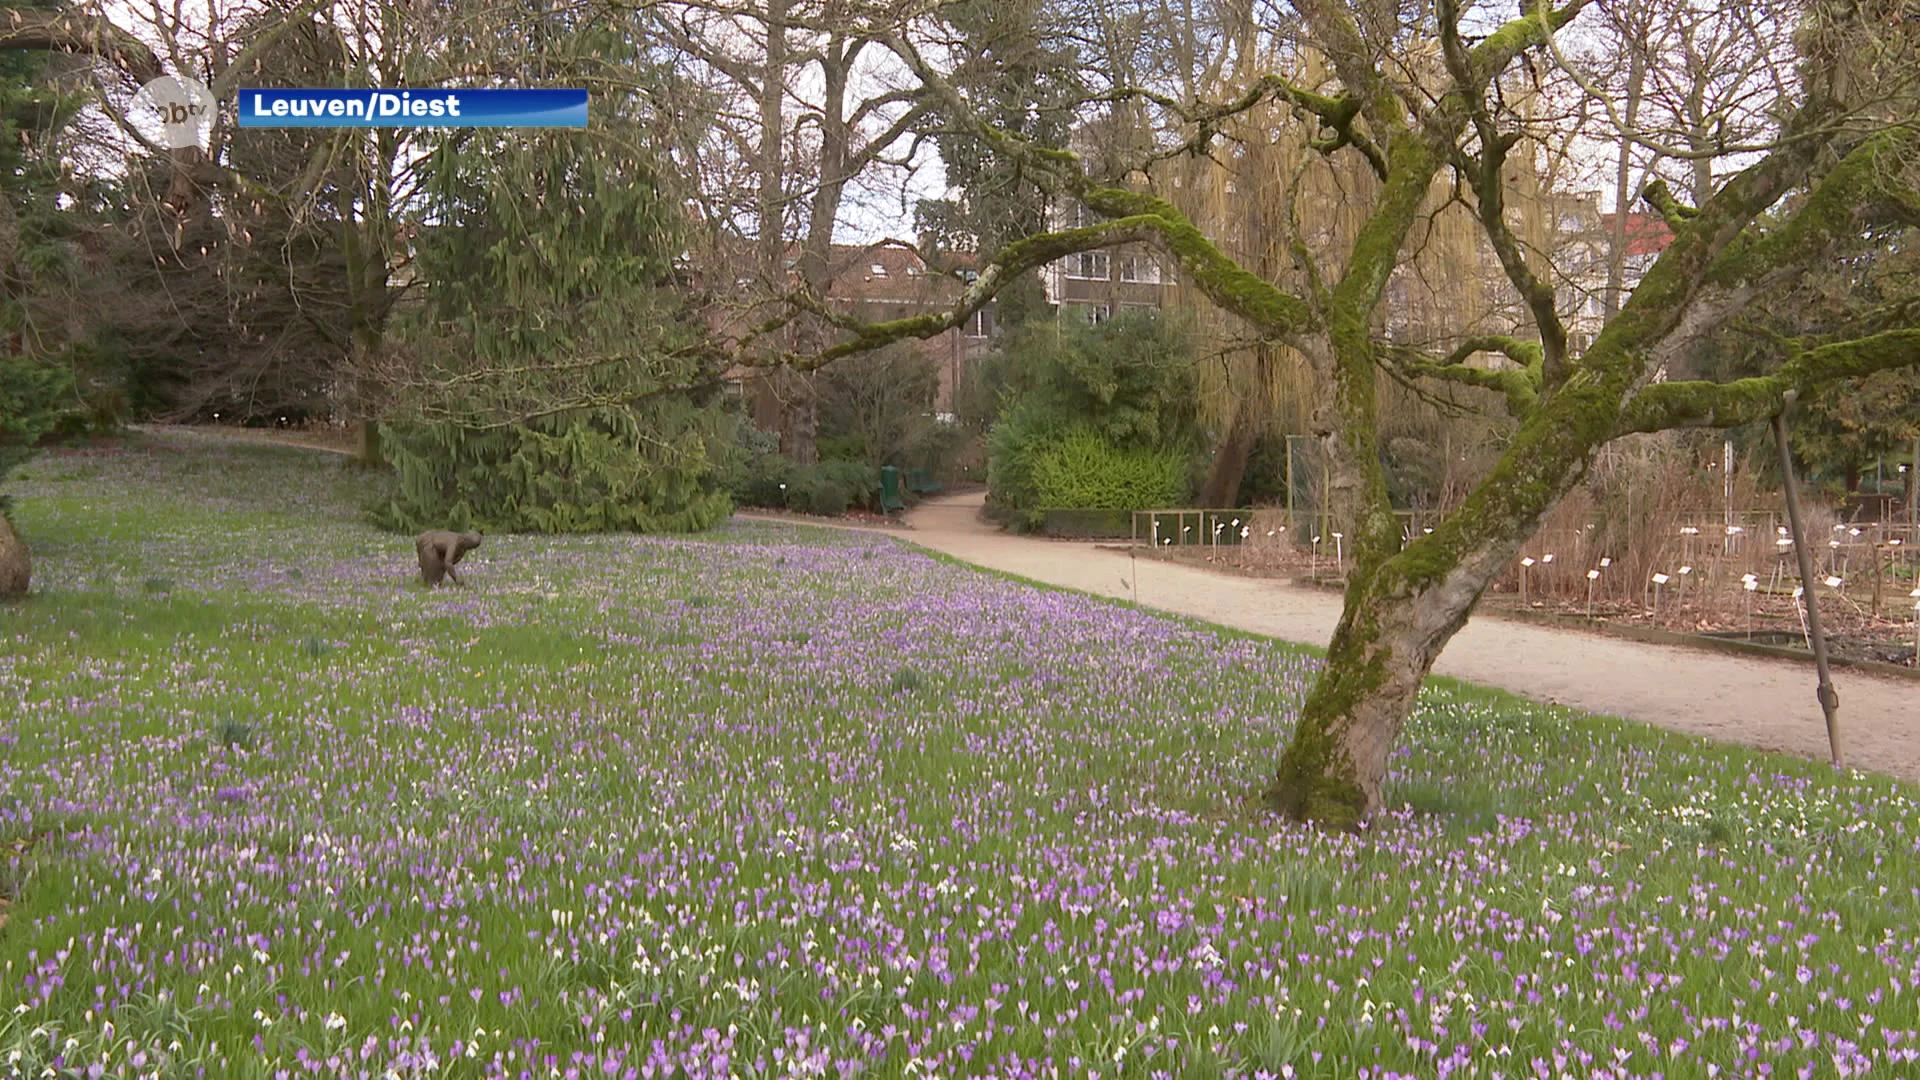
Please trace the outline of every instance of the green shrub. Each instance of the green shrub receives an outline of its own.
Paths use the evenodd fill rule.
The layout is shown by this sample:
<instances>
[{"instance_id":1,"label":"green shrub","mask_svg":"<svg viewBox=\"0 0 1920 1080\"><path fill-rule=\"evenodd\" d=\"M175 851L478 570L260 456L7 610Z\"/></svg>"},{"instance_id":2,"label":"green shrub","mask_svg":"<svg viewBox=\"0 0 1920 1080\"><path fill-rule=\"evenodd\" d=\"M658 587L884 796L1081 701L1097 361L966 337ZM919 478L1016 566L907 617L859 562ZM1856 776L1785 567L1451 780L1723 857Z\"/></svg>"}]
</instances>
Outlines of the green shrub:
<instances>
[{"instance_id":1,"label":"green shrub","mask_svg":"<svg viewBox=\"0 0 1920 1080\"><path fill-rule=\"evenodd\" d=\"M997 509L1024 511L1040 509L1040 497L1034 470L1039 457L1050 446L1065 436L1068 424L1036 399L1023 399L1007 409L988 437L988 480L991 504Z\"/></svg>"},{"instance_id":2,"label":"green shrub","mask_svg":"<svg viewBox=\"0 0 1920 1080\"><path fill-rule=\"evenodd\" d=\"M1137 509L1185 505L1194 479L1192 448L1202 440L1197 423L1197 387L1190 329L1184 319L1130 315L1092 328L1057 322L1023 327L1009 335L1005 350L1010 360L997 418L987 437L988 511L1017 530L1041 527L1040 511L1052 509Z\"/></svg>"},{"instance_id":3,"label":"green shrub","mask_svg":"<svg viewBox=\"0 0 1920 1080\"><path fill-rule=\"evenodd\" d=\"M837 482L829 479L822 479L812 488L809 512L823 516L842 516L850 509L850 497L846 488Z\"/></svg>"},{"instance_id":4,"label":"green shrub","mask_svg":"<svg viewBox=\"0 0 1920 1080\"><path fill-rule=\"evenodd\" d=\"M1197 372L1190 319L1170 313L1126 313L1093 327L1065 319L1024 327L1009 335L1008 406L1034 401L1068 423L1090 425L1102 436L1123 447L1191 444L1199 440ZM1001 409L1002 421L1011 414L1012 407Z\"/></svg>"},{"instance_id":5,"label":"green shrub","mask_svg":"<svg viewBox=\"0 0 1920 1080\"><path fill-rule=\"evenodd\" d=\"M741 505L779 509L786 506L786 491L794 479L795 469L791 462L777 455L763 455L750 460L732 479L729 486L735 502Z\"/></svg>"},{"instance_id":6,"label":"green shrub","mask_svg":"<svg viewBox=\"0 0 1920 1080\"><path fill-rule=\"evenodd\" d=\"M825 461L813 466L800 467L785 458L770 453L755 456L735 471L728 481L734 498L738 504L829 516L843 515L852 507L877 510L879 494L879 469L857 461Z\"/></svg>"},{"instance_id":7,"label":"green shrub","mask_svg":"<svg viewBox=\"0 0 1920 1080\"><path fill-rule=\"evenodd\" d=\"M815 468L824 483L838 486L845 494L849 505L877 511L880 491L879 469L860 461L824 461Z\"/></svg>"},{"instance_id":8,"label":"green shrub","mask_svg":"<svg viewBox=\"0 0 1920 1080\"><path fill-rule=\"evenodd\" d=\"M1182 505L1188 497L1188 455L1175 447L1120 449L1088 427L1074 427L1061 438L1039 449L1032 462L1032 480L1037 509L1150 509Z\"/></svg>"},{"instance_id":9,"label":"green shrub","mask_svg":"<svg viewBox=\"0 0 1920 1080\"><path fill-rule=\"evenodd\" d=\"M815 378L818 406L817 445L820 459L860 462L876 468L884 464L920 466L917 457L936 424L933 413L940 380L939 364L914 344L898 343L873 352L843 358L819 371Z\"/></svg>"},{"instance_id":10,"label":"green shrub","mask_svg":"<svg viewBox=\"0 0 1920 1080\"><path fill-rule=\"evenodd\" d=\"M383 447L397 472L395 494L373 513L377 524L406 533L438 528L495 532L570 533L617 531L688 532L709 528L730 514L732 500L719 482L726 462L712 451L732 447L731 416L718 410L662 399L642 407L590 409L488 430L441 423L389 425L383 432Z\"/></svg>"},{"instance_id":11,"label":"green shrub","mask_svg":"<svg viewBox=\"0 0 1920 1080\"><path fill-rule=\"evenodd\" d=\"M0 356L0 482L14 468L23 463L32 455L36 442L58 425L65 413L72 389L71 371L64 366L20 355Z\"/></svg>"}]
</instances>

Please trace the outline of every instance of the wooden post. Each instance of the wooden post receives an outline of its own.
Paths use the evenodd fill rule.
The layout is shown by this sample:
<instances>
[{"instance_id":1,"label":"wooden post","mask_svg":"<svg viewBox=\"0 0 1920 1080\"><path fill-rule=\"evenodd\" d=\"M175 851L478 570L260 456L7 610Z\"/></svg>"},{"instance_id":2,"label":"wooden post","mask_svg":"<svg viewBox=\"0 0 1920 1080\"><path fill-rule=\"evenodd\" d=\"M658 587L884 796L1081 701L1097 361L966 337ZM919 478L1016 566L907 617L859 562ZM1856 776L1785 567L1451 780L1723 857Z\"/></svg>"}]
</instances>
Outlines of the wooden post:
<instances>
[{"instance_id":1,"label":"wooden post","mask_svg":"<svg viewBox=\"0 0 1920 1080\"><path fill-rule=\"evenodd\" d=\"M1287 522L1289 529L1295 528L1296 523L1294 512L1294 500L1293 435L1289 433L1286 437L1286 500ZM1920 448L1920 441L1915 445Z\"/></svg>"},{"instance_id":2,"label":"wooden post","mask_svg":"<svg viewBox=\"0 0 1920 1080\"><path fill-rule=\"evenodd\" d=\"M1812 557L1807 546L1784 414L1797 398L1797 392L1788 390L1784 396L1783 409L1771 419L1782 464L1784 493L1792 539L1801 573L1806 612L1809 643L1814 655L1818 682L1815 694L1822 707L1829 738L1831 760L1836 768L1845 768L1837 721L1838 697L1830 676L1825 639L1818 616Z\"/></svg>"},{"instance_id":3,"label":"wooden post","mask_svg":"<svg viewBox=\"0 0 1920 1080\"><path fill-rule=\"evenodd\" d=\"M1908 490L1909 502L1909 527L1920 527L1920 438L1915 438L1912 459L1910 465ZM1920 537L1915 537L1909 543L1920 543Z\"/></svg>"},{"instance_id":4,"label":"wooden post","mask_svg":"<svg viewBox=\"0 0 1920 1080\"><path fill-rule=\"evenodd\" d=\"M1882 614L1883 593L1882 584L1882 542L1877 542L1869 546L1873 563L1872 586L1872 613L1876 619Z\"/></svg>"}]
</instances>

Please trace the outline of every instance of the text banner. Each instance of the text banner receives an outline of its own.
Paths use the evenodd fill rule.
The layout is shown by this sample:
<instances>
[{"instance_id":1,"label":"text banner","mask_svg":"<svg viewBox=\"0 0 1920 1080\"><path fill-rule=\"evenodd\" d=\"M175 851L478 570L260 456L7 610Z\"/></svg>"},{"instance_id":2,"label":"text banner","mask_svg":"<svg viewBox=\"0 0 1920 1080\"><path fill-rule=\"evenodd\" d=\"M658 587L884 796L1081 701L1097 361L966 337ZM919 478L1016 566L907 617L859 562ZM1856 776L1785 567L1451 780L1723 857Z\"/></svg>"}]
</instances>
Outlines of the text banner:
<instances>
[{"instance_id":1,"label":"text banner","mask_svg":"<svg viewBox=\"0 0 1920 1080\"><path fill-rule=\"evenodd\" d=\"M336 127L411 127L432 128L475 127L586 128L588 95L586 89L445 89L397 88L393 89L242 89L239 93L238 120L241 128Z\"/></svg>"}]
</instances>

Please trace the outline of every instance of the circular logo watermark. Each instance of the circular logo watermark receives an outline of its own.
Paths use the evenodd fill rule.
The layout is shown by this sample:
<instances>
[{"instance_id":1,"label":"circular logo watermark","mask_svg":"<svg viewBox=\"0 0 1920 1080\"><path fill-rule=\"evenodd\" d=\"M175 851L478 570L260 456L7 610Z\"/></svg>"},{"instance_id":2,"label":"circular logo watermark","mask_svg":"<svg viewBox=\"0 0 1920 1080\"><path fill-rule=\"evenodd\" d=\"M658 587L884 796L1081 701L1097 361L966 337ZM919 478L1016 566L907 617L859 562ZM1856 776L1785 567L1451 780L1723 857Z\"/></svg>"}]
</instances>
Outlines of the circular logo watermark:
<instances>
[{"instance_id":1,"label":"circular logo watermark","mask_svg":"<svg viewBox=\"0 0 1920 1080\"><path fill-rule=\"evenodd\" d=\"M142 86L134 97L128 118L134 127L153 142L171 149L204 147L215 113L215 100L209 88L191 77L180 75L164 75Z\"/></svg>"}]
</instances>

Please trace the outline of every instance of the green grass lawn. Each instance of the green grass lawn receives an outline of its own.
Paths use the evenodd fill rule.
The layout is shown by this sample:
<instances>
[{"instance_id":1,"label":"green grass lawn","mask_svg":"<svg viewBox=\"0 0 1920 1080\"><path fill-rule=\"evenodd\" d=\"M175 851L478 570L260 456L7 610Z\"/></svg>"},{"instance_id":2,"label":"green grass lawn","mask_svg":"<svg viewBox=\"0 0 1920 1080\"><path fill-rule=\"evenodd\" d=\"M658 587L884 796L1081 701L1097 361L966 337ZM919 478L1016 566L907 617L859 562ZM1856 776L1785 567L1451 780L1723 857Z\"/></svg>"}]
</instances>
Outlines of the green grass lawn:
<instances>
[{"instance_id":1,"label":"green grass lawn","mask_svg":"<svg viewBox=\"0 0 1920 1080\"><path fill-rule=\"evenodd\" d=\"M36 550L36 596L0 619L0 1075L169 1077L1166 1076L1653 1078L1920 1075L1920 821L1912 787L1436 682L1391 766L1388 812L1362 837L1324 835L1261 816L1248 801L1274 762L1317 661L1307 651L973 571L885 539L753 523L690 538L492 536L461 565L468 588L419 589L410 539L371 531L357 514L365 480L318 453L173 436L36 459L13 486L16 521Z\"/></svg>"}]
</instances>

